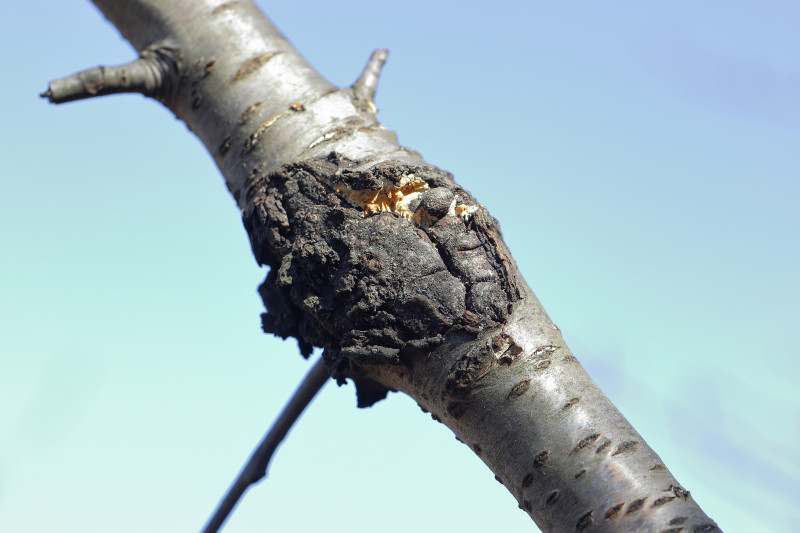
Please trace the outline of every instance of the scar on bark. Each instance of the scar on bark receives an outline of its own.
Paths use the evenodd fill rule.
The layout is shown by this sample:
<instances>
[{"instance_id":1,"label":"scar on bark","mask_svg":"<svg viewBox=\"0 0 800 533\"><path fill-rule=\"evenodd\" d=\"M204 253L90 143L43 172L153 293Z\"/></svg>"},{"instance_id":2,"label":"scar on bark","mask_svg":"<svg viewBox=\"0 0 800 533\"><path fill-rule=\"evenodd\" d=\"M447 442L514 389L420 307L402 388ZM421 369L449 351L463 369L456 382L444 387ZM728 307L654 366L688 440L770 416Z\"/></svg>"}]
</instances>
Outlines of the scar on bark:
<instances>
[{"instance_id":1,"label":"scar on bark","mask_svg":"<svg viewBox=\"0 0 800 533\"><path fill-rule=\"evenodd\" d=\"M626 511L626 515L632 514L639 511L644 505L647 499L648 498L642 498L634 501L629 505Z\"/></svg>"},{"instance_id":2,"label":"scar on bark","mask_svg":"<svg viewBox=\"0 0 800 533\"><path fill-rule=\"evenodd\" d=\"M561 410L563 411L567 410L578 403L580 399L576 397L571 399L562 406Z\"/></svg>"},{"instance_id":3,"label":"scar on bark","mask_svg":"<svg viewBox=\"0 0 800 533\"><path fill-rule=\"evenodd\" d=\"M589 511L583 515L579 519L576 524L576 531L582 531L589 527L594 522L593 517L593 511Z\"/></svg>"},{"instance_id":4,"label":"scar on bark","mask_svg":"<svg viewBox=\"0 0 800 533\"><path fill-rule=\"evenodd\" d=\"M611 507L606 510L604 518L607 520L612 519L619 513L624 506L624 503L619 503Z\"/></svg>"},{"instance_id":5,"label":"scar on bark","mask_svg":"<svg viewBox=\"0 0 800 533\"><path fill-rule=\"evenodd\" d=\"M234 77L233 81L239 81L254 73L271 59L281 52L270 52L261 54L246 61L241 65Z\"/></svg>"},{"instance_id":6,"label":"scar on bark","mask_svg":"<svg viewBox=\"0 0 800 533\"><path fill-rule=\"evenodd\" d=\"M619 445L616 450L612 454L612 456L624 455L625 454L633 453L636 449L638 443L635 441L628 441Z\"/></svg>"},{"instance_id":7,"label":"scar on bark","mask_svg":"<svg viewBox=\"0 0 800 533\"><path fill-rule=\"evenodd\" d=\"M580 440L575 447L570 453L570 455L577 453L586 447L592 444L599 438L599 434L595 433L589 435Z\"/></svg>"}]
</instances>

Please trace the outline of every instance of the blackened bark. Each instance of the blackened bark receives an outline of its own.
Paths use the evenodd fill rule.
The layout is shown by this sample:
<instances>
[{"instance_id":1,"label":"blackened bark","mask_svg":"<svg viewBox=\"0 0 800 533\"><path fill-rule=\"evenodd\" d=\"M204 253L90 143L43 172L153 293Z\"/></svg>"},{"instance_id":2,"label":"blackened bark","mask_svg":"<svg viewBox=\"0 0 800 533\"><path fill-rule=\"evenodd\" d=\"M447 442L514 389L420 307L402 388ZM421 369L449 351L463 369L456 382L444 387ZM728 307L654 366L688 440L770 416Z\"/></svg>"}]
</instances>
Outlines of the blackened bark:
<instances>
[{"instance_id":1,"label":"blackened bark","mask_svg":"<svg viewBox=\"0 0 800 533\"><path fill-rule=\"evenodd\" d=\"M386 388L372 381L364 382L369 368L391 365L399 368L438 345L447 334L473 337L484 329L501 326L514 302L520 299L516 270L500 237L498 224L468 193L454 183L451 175L434 167L385 162L366 168L331 151L327 157L291 164L266 176L254 176L247 192L250 207L243 215L257 261L272 268L260 291L268 311L263 316L264 331L297 339L305 356L313 346L321 346L333 377L340 381L351 377L358 387L358 406L366 407L385 396Z\"/></svg>"}]
</instances>

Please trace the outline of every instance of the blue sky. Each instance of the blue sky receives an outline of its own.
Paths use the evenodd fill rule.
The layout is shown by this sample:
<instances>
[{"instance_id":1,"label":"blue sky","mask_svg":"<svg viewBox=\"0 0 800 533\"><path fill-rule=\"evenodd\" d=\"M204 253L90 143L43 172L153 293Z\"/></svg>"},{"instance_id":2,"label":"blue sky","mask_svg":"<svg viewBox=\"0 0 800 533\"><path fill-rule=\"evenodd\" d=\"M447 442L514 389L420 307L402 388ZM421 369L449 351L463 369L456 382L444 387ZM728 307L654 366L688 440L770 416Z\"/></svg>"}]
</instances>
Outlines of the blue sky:
<instances>
[{"instance_id":1,"label":"blue sky","mask_svg":"<svg viewBox=\"0 0 800 533\"><path fill-rule=\"evenodd\" d=\"M463 3L406 1L401 4L296 2L261 6L313 65L338 86L352 83L374 47L391 49L377 97L380 120L429 161L451 171L498 219L517 262L580 361L704 508L727 532L790 531L800 507L800 422L798 309L800 161L800 7L790 2L768 2L571 3L498 1L469 9ZM13 532L196 531L308 367L294 346L260 333L257 286L266 274L252 259L239 214L209 156L179 120L155 103L131 94L54 107L36 97L50 80L93 65L126 63L134 54L87 1L0 6L4 117L0 135L0 243L0 530ZM367 410L356 410L353 387L329 385L276 455L268 480L249 492L225 531L373 531L377 522L385 532L531 527L528 518L471 452L400 394Z\"/></svg>"}]
</instances>

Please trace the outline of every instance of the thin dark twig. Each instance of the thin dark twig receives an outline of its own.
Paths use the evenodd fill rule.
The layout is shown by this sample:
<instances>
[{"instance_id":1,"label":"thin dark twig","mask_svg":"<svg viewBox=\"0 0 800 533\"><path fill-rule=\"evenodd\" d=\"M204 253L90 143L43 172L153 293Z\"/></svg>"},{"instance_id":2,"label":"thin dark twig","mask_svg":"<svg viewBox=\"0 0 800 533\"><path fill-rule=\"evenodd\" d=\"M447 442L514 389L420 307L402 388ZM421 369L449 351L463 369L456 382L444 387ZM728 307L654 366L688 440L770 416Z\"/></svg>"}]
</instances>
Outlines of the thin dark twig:
<instances>
[{"instance_id":1,"label":"thin dark twig","mask_svg":"<svg viewBox=\"0 0 800 533\"><path fill-rule=\"evenodd\" d=\"M204 528L202 533L217 533L246 490L266 476L266 472L269 461L277 448L306 407L326 382L329 374L321 357L305 377L284 409L253 453Z\"/></svg>"}]
</instances>

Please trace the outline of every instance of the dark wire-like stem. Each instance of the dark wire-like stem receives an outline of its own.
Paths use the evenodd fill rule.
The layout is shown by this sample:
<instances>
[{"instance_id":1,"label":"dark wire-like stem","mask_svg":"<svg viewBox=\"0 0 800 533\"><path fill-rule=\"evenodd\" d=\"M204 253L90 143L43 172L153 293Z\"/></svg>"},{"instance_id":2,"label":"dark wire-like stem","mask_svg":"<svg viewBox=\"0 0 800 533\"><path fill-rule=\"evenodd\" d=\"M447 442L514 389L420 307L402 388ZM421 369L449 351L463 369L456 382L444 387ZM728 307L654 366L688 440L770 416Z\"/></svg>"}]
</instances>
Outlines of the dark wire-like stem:
<instances>
[{"instance_id":1,"label":"dark wire-like stem","mask_svg":"<svg viewBox=\"0 0 800 533\"><path fill-rule=\"evenodd\" d=\"M326 382L329 377L328 371L321 357L308 373L298 387L290 400L251 456L204 528L202 533L217 533L246 490L266 476L267 465L277 448L306 407Z\"/></svg>"}]
</instances>

